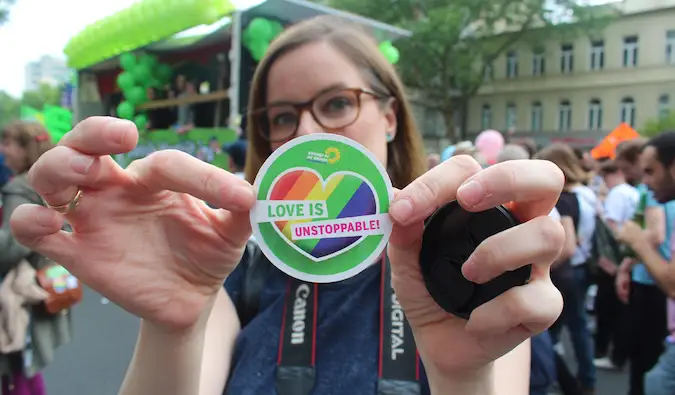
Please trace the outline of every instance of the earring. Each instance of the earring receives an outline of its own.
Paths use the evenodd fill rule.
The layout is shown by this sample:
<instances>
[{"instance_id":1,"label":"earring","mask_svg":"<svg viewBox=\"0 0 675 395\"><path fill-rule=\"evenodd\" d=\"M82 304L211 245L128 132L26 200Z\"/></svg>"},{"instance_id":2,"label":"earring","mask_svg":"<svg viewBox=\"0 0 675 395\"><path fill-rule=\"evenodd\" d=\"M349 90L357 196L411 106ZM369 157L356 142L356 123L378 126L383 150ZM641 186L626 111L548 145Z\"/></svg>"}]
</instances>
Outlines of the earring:
<instances>
[{"instance_id":1,"label":"earring","mask_svg":"<svg viewBox=\"0 0 675 395\"><path fill-rule=\"evenodd\" d=\"M387 143L391 143L394 139L394 138L393 134L389 133L386 134L386 139Z\"/></svg>"}]
</instances>

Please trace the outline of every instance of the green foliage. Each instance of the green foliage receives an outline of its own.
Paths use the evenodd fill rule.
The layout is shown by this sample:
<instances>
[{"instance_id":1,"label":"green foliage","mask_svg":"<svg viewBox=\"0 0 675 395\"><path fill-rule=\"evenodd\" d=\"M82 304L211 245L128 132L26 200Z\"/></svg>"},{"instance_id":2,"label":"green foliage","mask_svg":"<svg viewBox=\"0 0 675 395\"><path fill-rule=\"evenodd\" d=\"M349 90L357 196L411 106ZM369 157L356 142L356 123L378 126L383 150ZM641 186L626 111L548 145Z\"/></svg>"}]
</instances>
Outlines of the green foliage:
<instances>
[{"instance_id":1,"label":"green foliage","mask_svg":"<svg viewBox=\"0 0 675 395\"><path fill-rule=\"evenodd\" d=\"M611 9L605 8L579 6L575 0L559 0L555 2L544 0L378 0L327 0L330 6L358 14L407 29L413 33L412 37L400 40L395 43L400 52L400 61L397 66L407 86L424 92L432 103L446 116L446 122L450 122L458 102L465 103L483 86L486 68L497 58L516 45L526 44L534 48L554 39L570 38L583 34L593 35L604 28L614 15Z\"/></svg>"},{"instance_id":2,"label":"green foliage","mask_svg":"<svg viewBox=\"0 0 675 395\"><path fill-rule=\"evenodd\" d=\"M664 116L648 121L640 131L640 134L647 137L653 137L663 132L668 131L675 131L675 112L672 111Z\"/></svg>"},{"instance_id":3,"label":"green foliage","mask_svg":"<svg viewBox=\"0 0 675 395\"><path fill-rule=\"evenodd\" d=\"M15 98L3 91L0 91L0 127L20 118L20 109L22 105L38 109L42 109L46 105L59 106L61 97L61 91L59 87L54 87L48 84L41 84L37 90L33 91L26 91L20 99Z\"/></svg>"}]
</instances>

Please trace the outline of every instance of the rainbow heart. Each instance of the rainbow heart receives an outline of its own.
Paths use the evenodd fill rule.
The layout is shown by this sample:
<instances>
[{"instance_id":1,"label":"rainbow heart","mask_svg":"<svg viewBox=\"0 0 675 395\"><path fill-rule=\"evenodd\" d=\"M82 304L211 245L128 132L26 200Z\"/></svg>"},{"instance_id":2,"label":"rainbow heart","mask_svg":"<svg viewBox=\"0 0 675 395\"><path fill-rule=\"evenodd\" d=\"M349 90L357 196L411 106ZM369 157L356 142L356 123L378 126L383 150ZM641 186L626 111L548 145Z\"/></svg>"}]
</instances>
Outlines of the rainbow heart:
<instances>
[{"instance_id":1,"label":"rainbow heart","mask_svg":"<svg viewBox=\"0 0 675 395\"><path fill-rule=\"evenodd\" d=\"M324 260L351 248L362 240L363 236L339 238L332 238L293 240L291 236L291 226L295 223L306 223L314 221L322 221L376 214L377 210L377 200L370 184L360 175L353 173L333 173L325 181L316 173L309 169L297 169L286 173L277 179L272 186L268 200L325 200L328 210L328 217L317 220L303 220L281 221L275 222L275 229L289 244L315 261Z\"/></svg>"}]
</instances>

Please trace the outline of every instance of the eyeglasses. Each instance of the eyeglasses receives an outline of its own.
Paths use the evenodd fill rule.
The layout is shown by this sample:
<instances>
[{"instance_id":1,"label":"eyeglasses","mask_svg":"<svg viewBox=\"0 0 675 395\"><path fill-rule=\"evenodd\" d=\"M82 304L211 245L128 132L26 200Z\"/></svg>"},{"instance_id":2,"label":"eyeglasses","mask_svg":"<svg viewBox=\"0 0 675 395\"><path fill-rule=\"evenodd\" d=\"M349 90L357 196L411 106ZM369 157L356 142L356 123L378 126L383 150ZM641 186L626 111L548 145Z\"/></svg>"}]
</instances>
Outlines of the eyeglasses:
<instances>
[{"instance_id":1,"label":"eyeglasses","mask_svg":"<svg viewBox=\"0 0 675 395\"><path fill-rule=\"evenodd\" d=\"M275 104L252 112L252 116L258 121L260 133L267 140L271 142L283 142L293 137L297 132L302 114L306 110L310 112L316 122L328 132L333 132L353 124L358 118L360 114L362 101L362 95L366 94L379 99L385 99L390 96L370 90L359 88L346 88L324 92L304 103L292 103Z\"/></svg>"}]
</instances>

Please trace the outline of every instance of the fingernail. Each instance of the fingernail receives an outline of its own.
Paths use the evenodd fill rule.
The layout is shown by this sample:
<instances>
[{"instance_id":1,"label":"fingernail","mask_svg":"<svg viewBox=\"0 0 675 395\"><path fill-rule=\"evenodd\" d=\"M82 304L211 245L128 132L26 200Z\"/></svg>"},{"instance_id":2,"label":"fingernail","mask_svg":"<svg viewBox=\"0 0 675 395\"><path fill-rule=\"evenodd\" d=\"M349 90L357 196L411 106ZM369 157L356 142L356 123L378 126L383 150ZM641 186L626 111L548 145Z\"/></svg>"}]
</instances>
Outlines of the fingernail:
<instances>
[{"instance_id":1,"label":"fingernail","mask_svg":"<svg viewBox=\"0 0 675 395\"><path fill-rule=\"evenodd\" d=\"M472 207L478 205L483 199L485 195L485 191L481 183L474 180L470 180L470 181L460 186L457 193L458 199L462 201L465 205Z\"/></svg>"},{"instance_id":2,"label":"fingernail","mask_svg":"<svg viewBox=\"0 0 675 395\"><path fill-rule=\"evenodd\" d=\"M473 282L477 282L479 273L478 274L478 269L477 265L474 260L470 257L462 266L461 270L464 277L468 280Z\"/></svg>"},{"instance_id":3,"label":"fingernail","mask_svg":"<svg viewBox=\"0 0 675 395\"><path fill-rule=\"evenodd\" d=\"M135 127L132 121L120 119L116 119L110 122L106 127L106 132L111 140L116 143L122 145L124 142L127 130L131 127Z\"/></svg>"},{"instance_id":4,"label":"fingernail","mask_svg":"<svg viewBox=\"0 0 675 395\"><path fill-rule=\"evenodd\" d=\"M76 156L71 159L71 167L74 172L81 174L87 174L90 168L93 163L94 159L89 157L83 156Z\"/></svg>"},{"instance_id":5,"label":"fingernail","mask_svg":"<svg viewBox=\"0 0 675 395\"><path fill-rule=\"evenodd\" d=\"M391 206L389 211L391 216L398 222L401 224L406 224L410 219L413 213L413 207L411 203L408 199L401 199L394 202Z\"/></svg>"}]
</instances>

